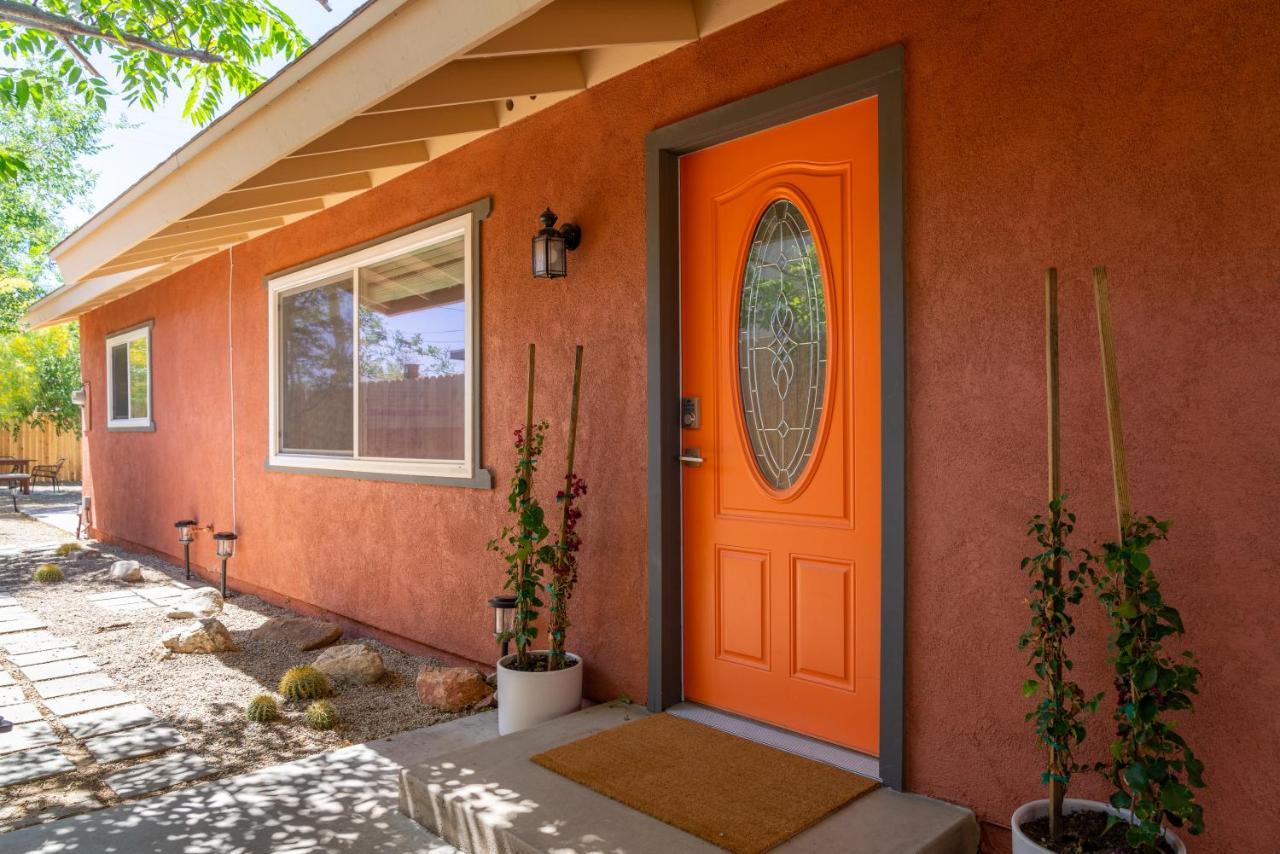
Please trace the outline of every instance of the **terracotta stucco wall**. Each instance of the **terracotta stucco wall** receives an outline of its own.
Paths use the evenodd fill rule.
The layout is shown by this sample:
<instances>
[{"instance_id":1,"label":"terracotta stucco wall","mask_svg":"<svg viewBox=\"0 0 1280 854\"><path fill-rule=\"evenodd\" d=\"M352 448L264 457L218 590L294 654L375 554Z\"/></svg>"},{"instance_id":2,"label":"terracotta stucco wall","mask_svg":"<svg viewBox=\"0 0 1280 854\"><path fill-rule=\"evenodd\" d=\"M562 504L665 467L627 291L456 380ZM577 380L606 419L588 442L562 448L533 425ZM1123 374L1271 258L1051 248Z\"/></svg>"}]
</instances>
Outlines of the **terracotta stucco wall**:
<instances>
[{"instance_id":1,"label":"terracotta stucco wall","mask_svg":"<svg viewBox=\"0 0 1280 854\"><path fill-rule=\"evenodd\" d=\"M907 771L910 788L973 806L994 827L1037 790L1036 752L1022 718L1023 659L1014 644L1026 616L1017 562L1026 549L1021 526L1042 500L1044 471L1040 276L1049 263L1063 271L1064 476L1087 536L1107 534L1112 523L1109 470L1087 270L1099 262L1110 266L1133 494L1139 510L1175 519L1173 541L1157 551L1169 599L1180 605L1205 671L1203 696L1184 730L1207 762L1209 835L1199 850L1265 851L1277 814L1263 796L1267 770L1280 762L1280 738L1273 717L1280 672L1266 657L1280 636L1275 549L1266 510L1278 496L1277 310L1280 110L1272 94L1280 75L1280 36L1273 3L923 3L795 1L592 90L337 207L235 249L231 275L225 253L85 317L86 377L101 390L103 333L155 317L157 433L104 434L100 393L90 440L98 524L111 535L173 553L171 520L188 513L231 524L231 394L227 367L228 277L233 336L235 523L242 537L233 577L471 659L492 659L483 600L498 587L500 570L483 545L499 524L512 429L521 417L524 344L540 345L539 414L562 420L573 342L586 344L586 381L579 460L589 483L581 591L573 606L573 645L587 656L592 696L645 695L645 453L643 135L649 129L899 41L906 45L906 177L909 413ZM484 459L500 485L490 492L266 473L266 275L488 195L494 212L483 228ZM528 278L528 239L546 203L585 228L569 280L548 284ZM1100 623L1086 618L1078 646L1084 678L1105 687ZM1097 723L1091 748L1104 748L1106 724ZM562 457L561 435L553 433L548 460Z\"/></svg>"}]
</instances>

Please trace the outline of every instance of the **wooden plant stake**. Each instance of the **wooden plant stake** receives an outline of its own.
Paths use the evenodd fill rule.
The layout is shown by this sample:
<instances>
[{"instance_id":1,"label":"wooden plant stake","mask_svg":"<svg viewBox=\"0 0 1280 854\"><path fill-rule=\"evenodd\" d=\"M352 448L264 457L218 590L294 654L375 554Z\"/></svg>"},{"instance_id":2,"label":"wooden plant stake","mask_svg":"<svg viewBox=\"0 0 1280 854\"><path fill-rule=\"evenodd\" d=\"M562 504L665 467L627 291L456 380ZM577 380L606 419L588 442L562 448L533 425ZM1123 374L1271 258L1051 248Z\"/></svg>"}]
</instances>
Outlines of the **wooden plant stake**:
<instances>
[{"instance_id":1,"label":"wooden plant stake","mask_svg":"<svg viewBox=\"0 0 1280 854\"><path fill-rule=\"evenodd\" d=\"M522 454L522 471L525 479L521 499L522 504L532 496L532 469L531 450L534 439L534 425L533 421L535 376L535 343L529 342L528 350L526 414L524 430L524 440ZM532 568L532 556L527 556L521 560L517 582L517 592L525 591L528 587ZM521 669L528 668L529 652L526 646L517 644L517 660ZM529 611L528 606L521 606L514 615L516 620L524 623L522 634L528 629Z\"/></svg>"},{"instance_id":2,"label":"wooden plant stake","mask_svg":"<svg viewBox=\"0 0 1280 854\"><path fill-rule=\"evenodd\" d=\"M1045 272L1045 338L1046 356L1048 497L1051 508L1051 524L1056 531L1060 520L1060 506L1057 501L1061 494L1061 447L1059 362L1058 279L1056 268L1050 267ZM1050 838L1056 840L1061 834L1062 810L1065 794L1063 761L1056 746L1049 747L1049 788L1050 808L1049 812ZM1052 570L1054 587L1060 586L1062 575L1062 557L1055 557ZM1056 687L1062 680L1061 655L1057 655L1054 664L1054 677L1049 683ZM1054 696L1055 704L1060 699Z\"/></svg>"},{"instance_id":3,"label":"wooden plant stake","mask_svg":"<svg viewBox=\"0 0 1280 854\"><path fill-rule=\"evenodd\" d=\"M1132 515L1120 410L1118 381L1109 296L1108 272L1104 265L1093 268L1093 282L1100 343L1113 475L1113 481L1119 533L1119 542L1123 543Z\"/></svg>"},{"instance_id":4,"label":"wooden plant stake","mask_svg":"<svg viewBox=\"0 0 1280 854\"><path fill-rule=\"evenodd\" d=\"M576 434L578 425L583 346L577 345L575 351L575 362L567 443L566 468L561 505L561 518L555 564L552 575L551 607L550 611L551 669L561 669L565 662L564 640L568 626L567 605L572 586L571 545L569 541L571 512L574 496Z\"/></svg>"}]
</instances>

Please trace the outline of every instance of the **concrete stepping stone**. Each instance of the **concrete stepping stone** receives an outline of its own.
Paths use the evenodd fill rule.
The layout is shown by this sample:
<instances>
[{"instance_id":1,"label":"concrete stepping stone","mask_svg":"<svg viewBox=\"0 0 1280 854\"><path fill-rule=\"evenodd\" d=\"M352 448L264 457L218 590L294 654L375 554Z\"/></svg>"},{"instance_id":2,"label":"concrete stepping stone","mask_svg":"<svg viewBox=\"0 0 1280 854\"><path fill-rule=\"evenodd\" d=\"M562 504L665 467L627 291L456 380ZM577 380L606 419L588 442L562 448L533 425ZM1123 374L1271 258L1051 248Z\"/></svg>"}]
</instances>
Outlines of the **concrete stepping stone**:
<instances>
[{"instance_id":1,"label":"concrete stepping stone","mask_svg":"<svg viewBox=\"0 0 1280 854\"><path fill-rule=\"evenodd\" d=\"M56 716L63 717L68 715L132 703L135 699L130 695L120 690L102 690L53 698L45 700L44 705Z\"/></svg>"},{"instance_id":2,"label":"concrete stepping stone","mask_svg":"<svg viewBox=\"0 0 1280 854\"><path fill-rule=\"evenodd\" d=\"M140 596L156 604L163 604L182 598L189 592L171 587L160 588L137 591Z\"/></svg>"},{"instance_id":3,"label":"concrete stepping stone","mask_svg":"<svg viewBox=\"0 0 1280 854\"><path fill-rule=\"evenodd\" d=\"M0 687L10 686L15 684L15 679L5 671L0 671Z\"/></svg>"},{"instance_id":4,"label":"concrete stepping stone","mask_svg":"<svg viewBox=\"0 0 1280 854\"><path fill-rule=\"evenodd\" d=\"M0 705L6 706L24 702L25 696L21 686L14 685L10 686L0 687Z\"/></svg>"},{"instance_id":5,"label":"concrete stepping stone","mask_svg":"<svg viewBox=\"0 0 1280 854\"><path fill-rule=\"evenodd\" d=\"M140 704L130 704L62 718L61 722L78 741L158 722L159 720L150 709Z\"/></svg>"},{"instance_id":6,"label":"concrete stepping stone","mask_svg":"<svg viewBox=\"0 0 1280 854\"><path fill-rule=\"evenodd\" d=\"M34 703L23 702L11 705L0 706L0 716L12 723L17 724L28 723L41 720L43 716Z\"/></svg>"},{"instance_id":7,"label":"concrete stepping stone","mask_svg":"<svg viewBox=\"0 0 1280 854\"><path fill-rule=\"evenodd\" d=\"M54 821L63 818L103 808L102 804L93 793L86 790L77 790L70 793L60 792L56 803L51 803L36 811L28 812L27 805L19 805L7 808L0 808L0 823L13 830Z\"/></svg>"},{"instance_id":8,"label":"concrete stepping stone","mask_svg":"<svg viewBox=\"0 0 1280 854\"><path fill-rule=\"evenodd\" d=\"M29 617L33 615L21 606L16 603L12 605L0 605L0 621L5 621L23 617Z\"/></svg>"},{"instance_id":9,"label":"concrete stepping stone","mask_svg":"<svg viewBox=\"0 0 1280 854\"><path fill-rule=\"evenodd\" d=\"M136 765L126 770L106 777L104 782L121 798L132 797L156 791L186 781L210 775L215 771L214 767L200 756L189 753L175 752L164 757Z\"/></svg>"},{"instance_id":10,"label":"concrete stepping stone","mask_svg":"<svg viewBox=\"0 0 1280 854\"><path fill-rule=\"evenodd\" d=\"M165 724L137 728L91 738L84 741L84 745L100 763L108 763L160 752L184 743L185 739L176 729Z\"/></svg>"},{"instance_id":11,"label":"concrete stepping stone","mask_svg":"<svg viewBox=\"0 0 1280 854\"><path fill-rule=\"evenodd\" d=\"M56 746L44 746L0 758L0 788L20 783L29 782L72 770L76 767Z\"/></svg>"},{"instance_id":12,"label":"concrete stepping stone","mask_svg":"<svg viewBox=\"0 0 1280 854\"><path fill-rule=\"evenodd\" d=\"M80 657L45 663L22 666L21 671L26 677L34 682L95 672L100 669L96 663L86 657Z\"/></svg>"},{"instance_id":13,"label":"concrete stepping stone","mask_svg":"<svg viewBox=\"0 0 1280 854\"><path fill-rule=\"evenodd\" d=\"M39 721L14 726L8 733L0 733L0 756L52 744L58 743L61 739L53 730L47 722Z\"/></svg>"},{"instance_id":14,"label":"concrete stepping stone","mask_svg":"<svg viewBox=\"0 0 1280 854\"><path fill-rule=\"evenodd\" d=\"M36 652L16 654L9 656L10 661L21 668L25 666L83 657L84 653L74 646L69 646L65 648L45 650Z\"/></svg>"},{"instance_id":15,"label":"concrete stepping stone","mask_svg":"<svg viewBox=\"0 0 1280 854\"><path fill-rule=\"evenodd\" d=\"M106 610L117 613L122 613L153 609L159 607L153 603L140 599L133 601L113 601L98 603L98 605Z\"/></svg>"},{"instance_id":16,"label":"concrete stepping stone","mask_svg":"<svg viewBox=\"0 0 1280 854\"><path fill-rule=\"evenodd\" d=\"M90 594L87 598L90 602L100 603L106 601L121 599L133 599L138 598L133 590L116 590L95 594Z\"/></svg>"},{"instance_id":17,"label":"concrete stepping stone","mask_svg":"<svg viewBox=\"0 0 1280 854\"><path fill-rule=\"evenodd\" d=\"M40 619L35 617L26 617L17 619L0 622L0 635L8 634L33 630L47 628L47 623Z\"/></svg>"},{"instance_id":18,"label":"concrete stepping stone","mask_svg":"<svg viewBox=\"0 0 1280 854\"><path fill-rule=\"evenodd\" d=\"M0 595L0 607L6 607L21 604L14 597L6 595Z\"/></svg>"},{"instance_id":19,"label":"concrete stepping stone","mask_svg":"<svg viewBox=\"0 0 1280 854\"><path fill-rule=\"evenodd\" d=\"M37 682L34 686L42 698L54 698L72 694L77 694L97 690L114 688L115 684L111 677L104 673L91 673Z\"/></svg>"},{"instance_id":20,"label":"concrete stepping stone","mask_svg":"<svg viewBox=\"0 0 1280 854\"><path fill-rule=\"evenodd\" d=\"M25 635L15 635L11 637L0 637L0 648L4 648L9 654L18 654L49 650L74 646L73 640L56 636L46 631L35 631Z\"/></svg>"}]
</instances>

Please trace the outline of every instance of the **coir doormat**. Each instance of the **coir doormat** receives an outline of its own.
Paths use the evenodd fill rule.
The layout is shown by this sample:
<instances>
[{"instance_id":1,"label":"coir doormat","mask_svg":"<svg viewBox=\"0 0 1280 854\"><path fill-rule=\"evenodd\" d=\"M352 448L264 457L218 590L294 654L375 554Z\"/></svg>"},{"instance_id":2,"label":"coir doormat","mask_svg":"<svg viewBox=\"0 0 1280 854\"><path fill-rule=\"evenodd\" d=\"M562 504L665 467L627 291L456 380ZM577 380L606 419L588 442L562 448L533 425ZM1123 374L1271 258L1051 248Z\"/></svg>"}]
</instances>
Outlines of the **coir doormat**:
<instances>
[{"instance_id":1,"label":"coir doormat","mask_svg":"<svg viewBox=\"0 0 1280 854\"><path fill-rule=\"evenodd\" d=\"M736 854L756 854L770 850L853 800L877 788L878 782L756 743L665 713L639 719L531 757L532 761L608 797Z\"/></svg>"}]
</instances>

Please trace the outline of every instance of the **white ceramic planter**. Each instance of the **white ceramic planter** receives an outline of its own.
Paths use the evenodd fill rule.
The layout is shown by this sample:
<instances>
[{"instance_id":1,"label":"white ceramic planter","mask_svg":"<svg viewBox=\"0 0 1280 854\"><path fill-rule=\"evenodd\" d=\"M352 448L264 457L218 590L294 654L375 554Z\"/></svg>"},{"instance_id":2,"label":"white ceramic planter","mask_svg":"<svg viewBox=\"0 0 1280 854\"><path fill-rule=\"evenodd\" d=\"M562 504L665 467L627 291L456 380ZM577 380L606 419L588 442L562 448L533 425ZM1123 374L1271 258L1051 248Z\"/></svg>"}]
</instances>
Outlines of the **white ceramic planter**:
<instances>
[{"instance_id":1,"label":"white ceramic planter","mask_svg":"<svg viewBox=\"0 0 1280 854\"><path fill-rule=\"evenodd\" d=\"M1049 850L1039 845L1021 832L1021 824L1045 817L1048 813L1048 799L1043 799L1024 804L1016 810L1011 819L1011 826L1013 838L1013 854L1047 854ZM1090 800L1066 798L1063 804L1063 814L1071 814L1084 811L1102 812L1117 816L1127 821L1130 819L1129 811L1115 808L1108 804ZM1177 854L1186 854L1186 848L1178 837L1166 828L1164 837Z\"/></svg>"},{"instance_id":2,"label":"white ceramic planter","mask_svg":"<svg viewBox=\"0 0 1280 854\"><path fill-rule=\"evenodd\" d=\"M497 693L500 736L530 728L552 719L578 710L581 706L583 663L578 656L566 652L566 657L576 664L562 670L539 672L528 672L509 669L506 665L515 659L514 653L503 658L497 664Z\"/></svg>"}]
</instances>

